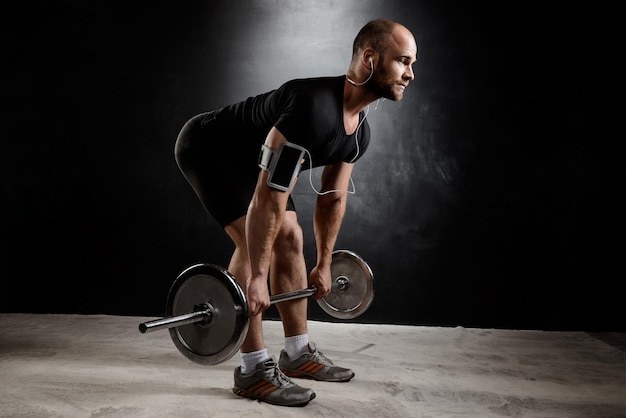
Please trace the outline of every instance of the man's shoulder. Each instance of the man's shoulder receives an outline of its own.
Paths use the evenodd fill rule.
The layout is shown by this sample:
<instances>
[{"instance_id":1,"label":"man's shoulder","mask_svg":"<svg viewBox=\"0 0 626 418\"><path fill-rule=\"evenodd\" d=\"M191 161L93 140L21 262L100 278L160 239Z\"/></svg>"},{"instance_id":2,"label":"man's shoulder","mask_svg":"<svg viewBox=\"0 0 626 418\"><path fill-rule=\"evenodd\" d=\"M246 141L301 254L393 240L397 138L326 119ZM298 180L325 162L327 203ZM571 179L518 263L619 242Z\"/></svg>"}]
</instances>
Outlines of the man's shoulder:
<instances>
[{"instance_id":1,"label":"man's shoulder","mask_svg":"<svg viewBox=\"0 0 626 418\"><path fill-rule=\"evenodd\" d=\"M306 78L292 79L281 86L276 92L279 103L283 104L285 109L296 107L302 110L312 111L317 110L320 106L323 108L336 105L341 103L343 95L343 77L318 77L314 78Z\"/></svg>"},{"instance_id":2,"label":"man's shoulder","mask_svg":"<svg viewBox=\"0 0 626 418\"><path fill-rule=\"evenodd\" d=\"M322 77L299 78L293 79L286 82L279 88L280 89L291 91L311 89L316 90L322 88L328 88L332 89L342 85L344 76L328 76Z\"/></svg>"}]
</instances>

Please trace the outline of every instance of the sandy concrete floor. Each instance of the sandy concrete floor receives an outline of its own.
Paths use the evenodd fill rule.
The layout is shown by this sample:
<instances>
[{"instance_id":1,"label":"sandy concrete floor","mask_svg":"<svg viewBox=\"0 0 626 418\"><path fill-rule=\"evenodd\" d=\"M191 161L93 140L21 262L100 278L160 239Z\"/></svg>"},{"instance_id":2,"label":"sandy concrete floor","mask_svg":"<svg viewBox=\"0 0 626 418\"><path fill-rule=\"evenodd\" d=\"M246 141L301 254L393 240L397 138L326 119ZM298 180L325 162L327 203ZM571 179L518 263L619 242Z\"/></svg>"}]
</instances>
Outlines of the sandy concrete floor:
<instances>
[{"instance_id":1,"label":"sandy concrete floor","mask_svg":"<svg viewBox=\"0 0 626 418\"><path fill-rule=\"evenodd\" d=\"M138 324L151 318L115 316L0 314L0 417L303 417L551 417L626 417L626 354L623 334L593 335L581 332L551 332L310 322L310 336L320 349L337 363L354 369L357 375L350 383L327 383L296 379L299 384L313 388L318 396L304 408L278 407L238 397L232 393L233 371L239 363L238 355L220 365L206 366L192 362L177 351L167 331L140 334L137 329ZM270 353L278 355L283 345L280 322L264 321L265 333Z\"/></svg>"}]
</instances>

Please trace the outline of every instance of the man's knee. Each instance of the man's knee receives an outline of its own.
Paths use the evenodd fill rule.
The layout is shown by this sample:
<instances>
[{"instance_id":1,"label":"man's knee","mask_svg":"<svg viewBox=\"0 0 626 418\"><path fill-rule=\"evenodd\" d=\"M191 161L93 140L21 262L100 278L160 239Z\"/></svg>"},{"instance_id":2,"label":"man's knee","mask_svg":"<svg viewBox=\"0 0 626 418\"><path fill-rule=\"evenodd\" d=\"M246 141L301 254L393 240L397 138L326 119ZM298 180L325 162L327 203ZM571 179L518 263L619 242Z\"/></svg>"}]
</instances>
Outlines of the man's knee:
<instances>
[{"instance_id":1,"label":"man's knee","mask_svg":"<svg viewBox=\"0 0 626 418\"><path fill-rule=\"evenodd\" d=\"M227 233L237 248L243 250L247 251L247 247L245 229L246 217L242 216L224 227L225 232Z\"/></svg>"},{"instance_id":2,"label":"man's knee","mask_svg":"<svg viewBox=\"0 0 626 418\"><path fill-rule=\"evenodd\" d=\"M283 254L297 254L303 252L303 233L295 215L295 212L290 212L288 211L286 215L276 238L274 245L274 251Z\"/></svg>"}]
</instances>

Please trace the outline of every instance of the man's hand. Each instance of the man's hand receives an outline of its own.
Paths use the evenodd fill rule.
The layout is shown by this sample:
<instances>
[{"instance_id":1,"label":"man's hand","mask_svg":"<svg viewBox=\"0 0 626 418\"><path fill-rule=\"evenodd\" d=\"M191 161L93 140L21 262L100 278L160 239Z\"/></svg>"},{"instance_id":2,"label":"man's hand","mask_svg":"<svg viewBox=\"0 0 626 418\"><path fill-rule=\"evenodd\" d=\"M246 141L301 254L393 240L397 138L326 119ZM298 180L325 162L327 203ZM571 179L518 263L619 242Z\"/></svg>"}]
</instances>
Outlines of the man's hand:
<instances>
[{"instance_id":1,"label":"man's hand","mask_svg":"<svg viewBox=\"0 0 626 418\"><path fill-rule=\"evenodd\" d=\"M250 278L247 283L246 295L250 316L255 316L260 314L270 306L270 300L267 282L261 279L254 279Z\"/></svg>"},{"instance_id":2,"label":"man's hand","mask_svg":"<svg viewBox=\"0 0 626 418\"><path fill-rule=\"evenodd\" d=\"M320 299L326 296L330 293L332 284L330 266L326 267L320 267L319 265L313 268L309 276L309 285L313 285L317 287L317 292L313 295L314 299Z\"/></svg>"}]
</instances>

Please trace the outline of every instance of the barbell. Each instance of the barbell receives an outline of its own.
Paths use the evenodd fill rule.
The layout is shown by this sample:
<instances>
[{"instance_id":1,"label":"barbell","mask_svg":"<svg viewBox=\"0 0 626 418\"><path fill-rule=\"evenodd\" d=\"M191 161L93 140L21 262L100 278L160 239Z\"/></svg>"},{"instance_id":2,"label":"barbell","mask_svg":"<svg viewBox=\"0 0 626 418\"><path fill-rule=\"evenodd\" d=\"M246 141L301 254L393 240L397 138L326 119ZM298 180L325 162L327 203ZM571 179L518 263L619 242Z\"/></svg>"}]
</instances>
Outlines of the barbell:
<instances>
[{"instance_id":1,"label":"barbell","mask_svg":"<svg viewBox=\"0 0 626 418\"><path fill-rule=\"evenodd\" d=\"M166 316L139 324L139 332L144 333L167 329L176 348L187 358L194 362L206 365L218 364L231 358L239 351L248 331L249 321L249 314L247 301L243 291L233 275L223 268L215 264L201 263L186 268L177 277L170 289L166 303ZM352 319L358 317L370 307L374 297L374 276L368 264L356 253L346 250L337 250L332 253L331 274L331 292L325 297L317 300L318 305L328 314L338 319ZM318 290L313 286L308 288L271 296L270 304L311 296Z\"/></svg>"}]
</instances>

